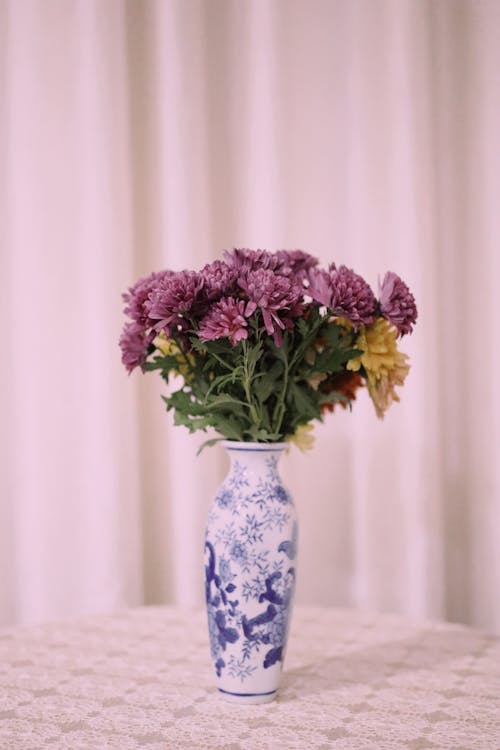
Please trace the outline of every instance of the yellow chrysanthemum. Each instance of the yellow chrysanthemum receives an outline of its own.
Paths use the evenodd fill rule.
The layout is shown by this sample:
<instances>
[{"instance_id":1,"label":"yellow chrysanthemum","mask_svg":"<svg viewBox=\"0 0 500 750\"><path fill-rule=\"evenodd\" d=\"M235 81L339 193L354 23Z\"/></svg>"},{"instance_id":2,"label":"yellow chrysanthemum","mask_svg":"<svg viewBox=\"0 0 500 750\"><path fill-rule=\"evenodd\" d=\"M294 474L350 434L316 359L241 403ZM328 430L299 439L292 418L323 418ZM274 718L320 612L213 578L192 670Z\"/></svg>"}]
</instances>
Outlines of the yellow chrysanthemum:
<instances>
[{"instance_id":1,"label":"yellow chrysanthemum","mask_svg":"<svg viewBox=\"0 0 500 750\"><path fill-rule=\"evenodd\" d=\"M298 427L293 435L288 438L288 441L294 443L300 450L304 452L313 448L315 440L315 435L310 434L314 429L314 425L309 424L307 425L302 425Z\"/></svg>"},{"instance_id":2,"label":"yellow chrysanthemum","mask_svg":"<svg viewBox=\"0 0 500 750\"><path fill-rule=\"evenodd\" d=\"M363 366L367 375L367 385L369 393L375 406L377 416L382 417L393 401L400 401L395 389L396 386L402 386L409 370L406 355L397 350L397 330L385 318L377 318L373 323L360 331L355 343L356 348L363 349L363 354L347 362L347 369L356 372Z\"/></svg>"},{"instance_id":3,"label":"yellow chrysanthemum","mask_svg":"<svg viewBox=\"0 0 500 750\"><path fill-rule=\"evenodd\" d=\"M165 356L175 356L179 364L175 371L185 378L189 375L189 368L186 359L192 363L193 359L191 354L183 355L175 341L168 339L163 331L161 331L152 342L159 352Z\"/></svg>"}]
</instances>

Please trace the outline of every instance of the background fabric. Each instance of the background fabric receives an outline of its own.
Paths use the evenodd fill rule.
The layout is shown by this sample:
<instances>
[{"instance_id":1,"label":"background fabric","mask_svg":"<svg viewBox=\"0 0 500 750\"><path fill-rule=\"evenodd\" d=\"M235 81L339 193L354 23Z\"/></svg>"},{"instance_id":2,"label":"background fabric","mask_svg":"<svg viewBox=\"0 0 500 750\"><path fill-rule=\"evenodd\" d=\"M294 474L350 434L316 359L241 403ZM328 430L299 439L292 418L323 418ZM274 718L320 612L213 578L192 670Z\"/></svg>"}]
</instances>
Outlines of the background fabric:
<instances>
[{"instance_id":1,"label":"background fabric","mask_svg":"<svg viewBox=\"0 0 500 750\"><path fill-rule=\"evenodd\" d=\"M500 418L498 315L500 200L500 3L494 0L143 0L0 0L0 294L2 313L0 520L0 622L29 622L144 603L201 604L201 554L206 507L227 466L221 447L194 457L203 436L189 436L164 413L159 376L125 375L117 343L123 321L121 292L141 275L160 268L198 268L231 247L299 248L352 267L372 283L389 268L399 273L414 291L421 315L413 337L402 340L413 365L399 403L379 422L366 393L360 393L351 414L340 411L316 429L316 449L305 456L294 450L283 461L283 475L297 502L301 523L298 602L332 604L448 619L500 631L500 473L498 457Z\"/></svg>"}]
</instances>

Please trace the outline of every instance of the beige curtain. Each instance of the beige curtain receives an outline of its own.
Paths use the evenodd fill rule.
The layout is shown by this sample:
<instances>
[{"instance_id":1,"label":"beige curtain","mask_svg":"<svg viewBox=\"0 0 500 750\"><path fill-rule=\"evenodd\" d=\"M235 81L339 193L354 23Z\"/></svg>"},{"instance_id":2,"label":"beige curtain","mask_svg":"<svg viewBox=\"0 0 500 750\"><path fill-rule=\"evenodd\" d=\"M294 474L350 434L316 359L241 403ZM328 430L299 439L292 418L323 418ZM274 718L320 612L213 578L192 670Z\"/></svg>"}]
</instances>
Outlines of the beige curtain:
<instances>
[{"instance_id":1,"label":"beige curtain","mask_svg":"<svg viewBox=\"0 0 500 750\"><path fill-rule=\"evenodd\" d=\"M450 619L500 631L500 474L498 454L500 423L498 286L500 282L500 2L493 0L33 0L0 0L0 295L2 310L0 521L0 618L3 623L34 621L151 602L202 603L201 554L206 507L227 466L219 447L195 457L201 437L187 435L164 413L157 376L125 375L117 345L122 319L120 293L139 276L161 268L199 267L230 247L299 248L353 267L376 287L378 274L394 269L412 286L421 315L413 337L403 343L413 363L400 403L379 423L365 394L360 395L352 413L337 413L317 429L317 446L308 456L293 452L283 460L283 474L296 499L301 521L298 601Z\"/></svg>"}]
</instances>

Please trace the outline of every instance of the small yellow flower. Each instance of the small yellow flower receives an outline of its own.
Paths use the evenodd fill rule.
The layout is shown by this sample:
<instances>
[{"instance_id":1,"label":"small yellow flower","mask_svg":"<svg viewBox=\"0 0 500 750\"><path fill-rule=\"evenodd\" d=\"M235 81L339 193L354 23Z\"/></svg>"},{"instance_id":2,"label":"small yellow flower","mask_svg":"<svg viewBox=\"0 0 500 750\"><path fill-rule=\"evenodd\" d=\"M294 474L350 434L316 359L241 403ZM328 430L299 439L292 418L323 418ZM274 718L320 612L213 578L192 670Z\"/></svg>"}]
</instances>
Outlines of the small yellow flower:
<instances>
[{"instance_id":1,"label":"small yellow flower","mask_svg":"<svg viewBox=\"0 0 500 750\"><path fill-rule=\"evenodd\" d=\"M314 429L314 425L309 424L307 425L302 425L298 427L293 435L288 438L288 441L294 443L300 450L304 452L313 448L315 440L315 435L310 434Z\"/></svg>"},{"instance_id":2,"label":"small yellow flower","mask_svg":"<svg viewBox=\"0 0 500 750\"><path fill-rule=\"evenodd\" d=\"M394 387L403 385L409 369L407 356L397 350L397 330L385 318L377 318L374 322L360 331L355 343L356 348L363 349L363 354L347 362L347 369L356 372L363 366L366 372L368 390L374 404L377 416L382 417L393 401L400 401Z\"/></svg>"},{"instance_id":3,"label":"small yellow flower","mask_svg":"<svg viewBox=\"0 0 500 750\"><path fill-rule=\"evenodd\" d=\"M159 352L165 356L175 356L179 365L174 371L181 375L186 379L189 374L189 369L188 362L193 365L194 359L191 354L184 355L179 348L175 341L168 339L163 331L161 331L152 342Z\"/></svg>"},{"instance_id":4,"label":"small yellow flower","mask_svg":"<svg viewBox=\"0 0 500 750\"><path fill-rule=\"evenodd\" d=\"M172 340L167 338L164 331L161 331L155 338L153 341L154 346L165 356L175 355L181 353L176 343Z\"/></svg>"}]
</instances>

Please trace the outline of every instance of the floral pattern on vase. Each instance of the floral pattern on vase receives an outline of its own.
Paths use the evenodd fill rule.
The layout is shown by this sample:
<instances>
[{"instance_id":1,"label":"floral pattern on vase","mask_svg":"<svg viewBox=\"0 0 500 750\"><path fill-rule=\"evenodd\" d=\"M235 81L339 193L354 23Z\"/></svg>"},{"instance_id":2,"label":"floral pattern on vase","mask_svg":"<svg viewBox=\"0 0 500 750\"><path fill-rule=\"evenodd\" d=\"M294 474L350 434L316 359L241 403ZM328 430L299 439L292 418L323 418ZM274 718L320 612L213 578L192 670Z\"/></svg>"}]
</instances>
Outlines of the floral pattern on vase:
<instances>
[{"instance_id":1,"label":"floral pattern on vase","mask_svg":"<svg viewBox=\"0 0 500 750\"><path fill-rule=\"evenodd\" d=\"M219 489L209 511L205 544L205 586L211 654L217 677L217 686L228 699L262 703L273 698L278 686L285 650L295 583L295 563L297 548L297 520L292 498L282 483L277 466L284 444L255 444L224 441L232 461L230 473Z\"/></svg>"}]
</instances>

